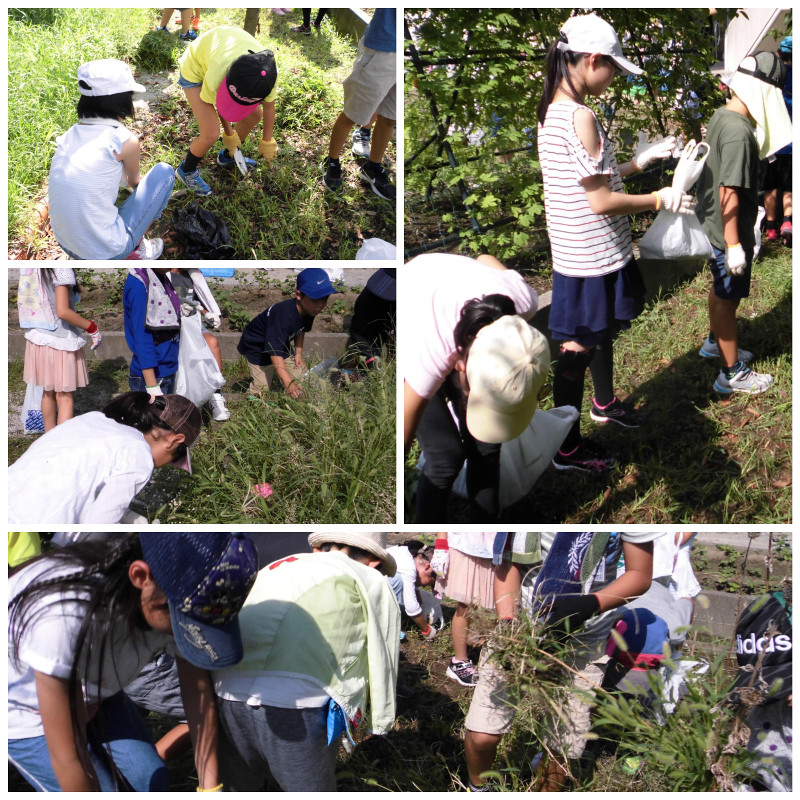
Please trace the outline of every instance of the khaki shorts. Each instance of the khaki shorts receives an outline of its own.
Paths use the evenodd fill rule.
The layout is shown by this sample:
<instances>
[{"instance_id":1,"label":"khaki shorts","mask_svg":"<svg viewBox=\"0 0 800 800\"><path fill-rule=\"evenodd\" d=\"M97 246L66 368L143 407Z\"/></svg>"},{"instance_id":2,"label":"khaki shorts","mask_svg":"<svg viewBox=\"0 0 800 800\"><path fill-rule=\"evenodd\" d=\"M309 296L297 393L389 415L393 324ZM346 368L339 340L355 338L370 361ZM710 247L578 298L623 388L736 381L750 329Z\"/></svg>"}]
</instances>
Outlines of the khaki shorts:
<instances>
[{"instance_id":1,"label":"khaki shorts","mask_svg":"<svg viewBox=\"0 0 800 800\"><path fill-rule=\"evenodd\" d=\"M253 394L267 391L270 389L275 373L275 369L273 365L263 366L253 364L248 361L247 364L251 379L249 390ZM302 370L296 367L294 360L290 358L285 360L285 366L291 377L299 383L303 383L304 375Z\"/></svg>"},{"instance_id":2,"label":"khaki shorts","mask_svg":"<svg viewBox=\"0 0 800 800\"><path fill-rule=\"evenodd\" d=\"M536 732L556 758L576 759L581 756L586 745L586 736L591 726L591 707L583 693L598 687L603 680L605 656L599 661L590 661L572 665L578 671L571 686L564 689L564 703L566 707L562 715L546 715L541 721L541 729ZM479 666L479 678L465 723L467 729L475 732L502 735L510 733L520 698L509 688L506 674L502 669L486 662L482 654ZM483 650L491 651L487 645Z\"/></svg>"},{"instance_id":3,"label":"khaki shorts","mask_svg":"<svg viewBox=\"0 0 800 800\"><path fill-rule=\"evenodd\" d=\"M357 55L351 74L343 81L344 99L344 115L358 125L367 126L375 112L390 120L396 120L396 76L397 54L374 50L363 46L363 40L358 43Z\"/></svg>"}]
</instances>

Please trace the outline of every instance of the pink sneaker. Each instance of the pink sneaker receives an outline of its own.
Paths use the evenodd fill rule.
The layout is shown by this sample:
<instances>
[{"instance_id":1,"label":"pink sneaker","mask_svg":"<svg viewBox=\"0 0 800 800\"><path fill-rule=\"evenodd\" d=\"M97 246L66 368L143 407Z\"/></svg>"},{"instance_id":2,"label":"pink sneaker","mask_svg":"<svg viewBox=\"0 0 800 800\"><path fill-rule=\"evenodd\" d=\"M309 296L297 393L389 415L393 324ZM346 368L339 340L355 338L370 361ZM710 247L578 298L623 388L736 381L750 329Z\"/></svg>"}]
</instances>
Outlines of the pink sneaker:
<instances>
[{"instance_id":1,"label":"pink sneaker","mask_svg":"<svg viewBox=\"0 0 800 800\"><path fill-rule=\"evenodd\" d=\"M137 248L128 255L125 260L155 260L159 259L164 247L164 241L160 238L155 238L149 241L143 237Z\"/></svg>"},{"instance_id":2,"label":"pink sneaker","mask_svg":"<svg viewBox=\"0 0 800 800\"><path fill-rule=\"evenodd\" d=\"M778 237L778 233L777 229L773 228L767 228L765 232L765 237L766 241L772 242L777 241Z\"/></svg>"},{"instance_id":3,"label":"pink sneaker","mask_svg":"<svg viewBox=\"0 0 800 800\"><path fill-rule=\"evenodd\" d=\"M792 222L789 220L785 220L781 226L780 231L780 236L784 239L785 243L790 245L792 240Z\"/></svg>"},{"instance_id":4,"label":"pink sneaker","mask_svg":"<svg viewBox=\"0 0 800 800\"><path fill-rule=\"evenodd\" d=\"M272 11L275 14L279 16L284 16L285 14L284 10L280 8L273 8Z\"/></svg>"}]
</instances>

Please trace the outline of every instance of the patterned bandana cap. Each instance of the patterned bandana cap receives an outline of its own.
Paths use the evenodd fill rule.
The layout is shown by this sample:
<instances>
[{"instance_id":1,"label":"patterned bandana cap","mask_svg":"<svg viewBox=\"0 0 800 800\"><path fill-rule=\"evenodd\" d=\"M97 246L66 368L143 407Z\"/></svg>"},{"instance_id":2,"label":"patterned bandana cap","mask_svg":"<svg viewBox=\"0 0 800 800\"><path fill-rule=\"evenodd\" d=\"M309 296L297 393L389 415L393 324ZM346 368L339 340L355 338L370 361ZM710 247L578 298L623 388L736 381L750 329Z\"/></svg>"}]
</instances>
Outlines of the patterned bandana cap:
<instances>
[{"instance_id":1,"label":"patterned bandana cap","mask_svg":"<svg viewBox=\"0 0 800 800\"><path fill-rule=\"evenodd\" d=\"M150 567L156 582L168 599L174 634L181 655L198 668L217 669L235 665L243 656L242 642L237 617L255 581L257 573L257 552L252 542L243 534L201 533L140 533L144 559Z\"/></svg>"}]
</instances>

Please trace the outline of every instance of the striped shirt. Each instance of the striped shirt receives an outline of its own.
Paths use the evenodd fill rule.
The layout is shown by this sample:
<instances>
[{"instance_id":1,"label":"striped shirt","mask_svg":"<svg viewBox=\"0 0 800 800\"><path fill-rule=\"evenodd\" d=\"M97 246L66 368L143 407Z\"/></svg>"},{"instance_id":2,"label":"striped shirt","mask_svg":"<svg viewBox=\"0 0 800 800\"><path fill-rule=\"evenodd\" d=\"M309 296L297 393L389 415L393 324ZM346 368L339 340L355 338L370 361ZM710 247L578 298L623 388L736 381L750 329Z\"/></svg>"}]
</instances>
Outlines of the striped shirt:
<instances>
[{"instance_id":1,"label":"striped shirt","mask_svg":"<svg viewBox=\"0 0 800 800\"><path fill-rule=\"evenodd\" d=\"M619 270L633 257L628 215L598 215L592 211L580 180L597 175L607 175L610 191L622 192L623 188L615 156L610 142L594 118L603 147L599 159L595 159L587 153L575 130L573 118L576 109L586 107L574 102L556 102L549 105L544 124L539 126L538 149L543 178L546 217L554 271L566 276L581 277L597 277Z\"/></svg>"}]
</instances>

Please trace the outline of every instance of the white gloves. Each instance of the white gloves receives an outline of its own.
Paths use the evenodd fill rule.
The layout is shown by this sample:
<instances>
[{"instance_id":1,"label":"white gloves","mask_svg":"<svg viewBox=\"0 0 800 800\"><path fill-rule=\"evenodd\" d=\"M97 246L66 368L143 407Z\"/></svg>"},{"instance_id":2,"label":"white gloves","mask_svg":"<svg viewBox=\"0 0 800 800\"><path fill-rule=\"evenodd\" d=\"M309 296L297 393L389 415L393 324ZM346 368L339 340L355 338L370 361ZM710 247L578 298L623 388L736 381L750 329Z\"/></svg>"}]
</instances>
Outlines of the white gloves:
<instances>
[{"instance_id":1,"label":"white gloves","mask_svg":"<svg viewBox=\"0 0 800 800\"><path fill-rule=\"evenodd\" d=\"M212 313L213 312L207 312L205 315L205 320L212 326L214 330L219 330L221 326L221 317Z\"/></svg>"},{"instance_id":2,"label":"white gloves","mask_svg":"<svg viewBox=\"0 0 800 800\"><path fill-rule=\"evenodd\" d=\"M163 392L160 386L156 385L157 386L146 386L146 391L151 397L162 396Z\"/></svg>"},{"instance_id":3,"label":"white gloves","mask_svg":"<svg viewBox=\"0 0 800 800\"><path fill-rule=\"evenodd\" d=\"M449 565L449 548L447 539L443 539L437 538L435 544L435 548L433 556L431 560L431 569L442 579L446 578Z\"/></svg>"},{"instance_id":4,"label":"white gloves","mask_svg":"<svg viewBox=\"0 0 800 800\"><path fill-rule=\"evenodd\" d=\"M102 341L102 333L97 329L94 333L90 334L92 342L91 347L92 352L100 345Z\"/></svg>"},{"instance_id":5,"label":"white gloves","mask_svg":"<svg viewBox=\"0 0 800 800\"><path fill-rule=\"evenodd\" d=\"M670 136L650 142L647 141L647 135L643 132L639 132L638 137L638 143L632 161L638 170L642 170L653 161L666 158L673 154L677 144L676 136Z\"/></svg>"},{"instance_id":6,"label":"white gloves","mask_svg":"<svg viewBox=\"0 0 800 800\"><path fill-rule=\"evenodd\" d=\"M438 631L433 625L429 625L427 631L422 631L422 636L426 641L430 641L434 639Z\"/></svg>"},{"instance_id":7,"label":"white gloves","mask_svg":"<svg viewBox=\"0 0 800 800\"><path fill-rule=\"evenodd\" d=\"M197 312L197 307L185 301L180 304L181 315L185 317L189 317L193 315Z\"/></svg>"},{"instance_id":8,"label":"white gloves","mask_svg":"<svg viewBox=\"0 0 800 800\"><path fill-rule=\"evenodd\" d=\"M654 193L660 200L659 210L662 208L673 213L692 214L697 201L690 195L671 187L665 187Z\"/></svg>"},{"instance_id":9,"label":"white gloves","mask_svg":"<svg viewBox=\"0 0 800 800\"><path fill-rule=\"evenodd\" d=\"M746 256L742 245L740 243L726 247L724 266L727 273L734 276L742 275L745 271L746 267Z\"/></svg>"},{"instance_id":10,"label":"white gloves","mask_svg":"<svg viewBox=\"0 0 800 800\"><path fill-rule=\"evenodd\" d=\"M673 177L672 188L687 193L699 178L706 160L710 151L710 146L704 142L696 143L693 138L686 145L681 153Z\"/></svg>"}]
</instances>

